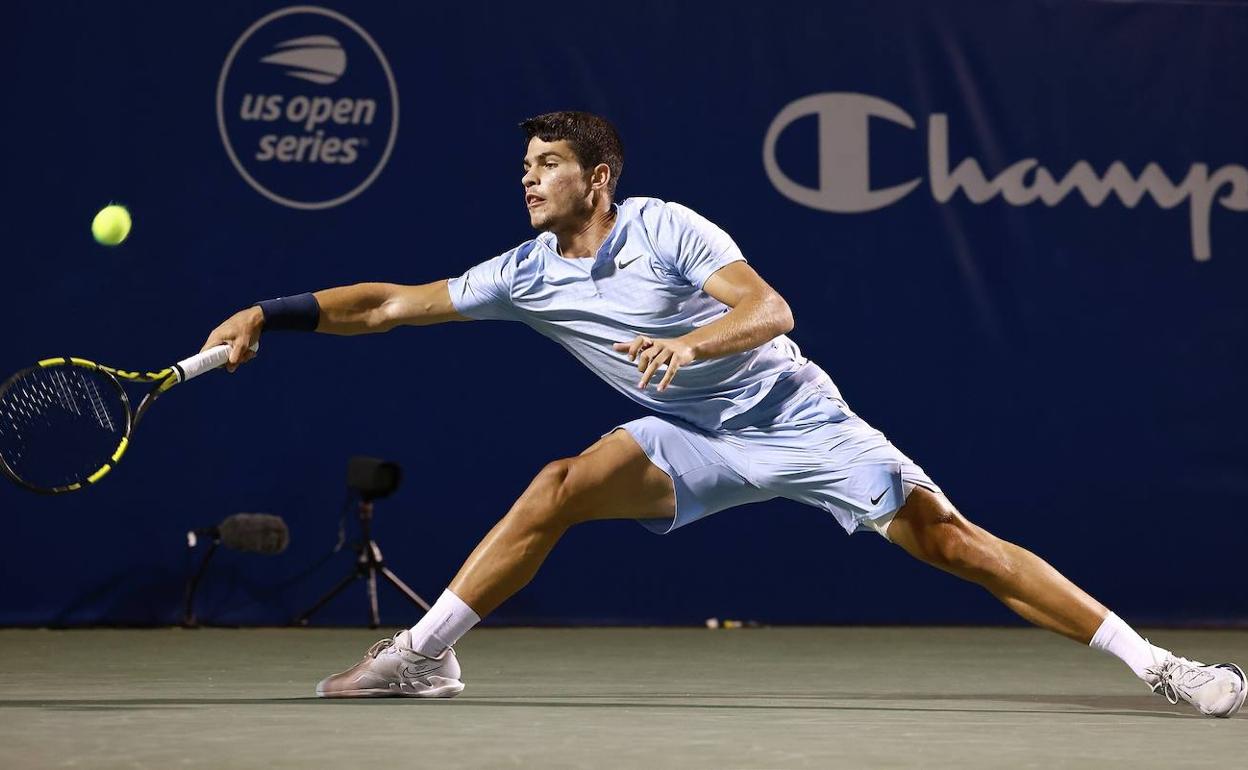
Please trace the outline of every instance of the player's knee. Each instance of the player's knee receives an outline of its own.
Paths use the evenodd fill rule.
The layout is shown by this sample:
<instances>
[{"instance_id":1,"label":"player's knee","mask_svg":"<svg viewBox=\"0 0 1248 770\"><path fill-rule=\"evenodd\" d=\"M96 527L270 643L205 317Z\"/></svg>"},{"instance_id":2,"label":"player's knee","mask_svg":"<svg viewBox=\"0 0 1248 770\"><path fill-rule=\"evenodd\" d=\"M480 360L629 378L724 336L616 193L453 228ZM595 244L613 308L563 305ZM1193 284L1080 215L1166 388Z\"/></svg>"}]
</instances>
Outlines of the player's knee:
<instances>
[{"instance_id":1,"label":"player's knee","mask_svg":"<svg viewBox=\"0 0 1248 770\"><path fill-rule=\"evenodd\" d=\"M966 519L942 496L933 495L923 501L916 510L908 513L907 519L913 532L918 556L925 561L944 570L970 577L977 573L993 571L993 559L992 536Z\"/></svg>"},{"instance_id":2,"label":"player's knee","mask_svg":"<svg viewBox=\"0 0 1248 770\"><path fill-rule=\"evenodd\" d=\"M982 582L999 575L1009 568L1008 560L1004 557L998 540L992 534L958 516L954 519L935 525L928 534L927 548L932 555L931 562L942 569L977 582Z\"/></svg>"},{"instance_id":3,"label":"player's knee","mask_svg":"<svg viewBox=\"0 0 1248 770\"><path fill-rule=\"evenodd\" d=\"M954 571L962 571L973 566L975 561L975 551L972 534L968 530L964 519L955 518L934 523L923 529L923 550L929 562L943 569Z\"/></svg>"},{"instance_id":4,"label":"player's knee","mask_svg":"<svg viewBox=\"0 0 1248 770\"><path fill-rule=\"evenodd\" d=\"M554 526L565 527L572 523L571 504L573 492L573 475L574 459L561 459L549 463L542 468L531 483L515 512L532 526L547 527Z\"/></svg>"}]
</instances>

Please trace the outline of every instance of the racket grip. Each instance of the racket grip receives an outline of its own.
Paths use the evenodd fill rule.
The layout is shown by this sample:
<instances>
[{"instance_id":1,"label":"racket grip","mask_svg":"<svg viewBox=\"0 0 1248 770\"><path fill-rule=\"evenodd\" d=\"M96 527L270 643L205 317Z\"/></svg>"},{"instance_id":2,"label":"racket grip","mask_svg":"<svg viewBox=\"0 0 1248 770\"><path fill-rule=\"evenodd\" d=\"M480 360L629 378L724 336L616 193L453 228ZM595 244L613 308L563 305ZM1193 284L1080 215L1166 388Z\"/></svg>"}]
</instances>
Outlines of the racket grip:
<instances>
[{"instance_id":1,"label":"racket grip","mask_svg":"<svg viewBox=\"0 0 1248 770\"><path fill-rule=\"evenodd\" d=\"M185 382L207 372L225 365L229 359L230 345L222 344L201 352L177 363L174 368L179 377L179 382ZM258 351L258 344L253 344L251 348L252 352Z\"/></svg>"}]
</instances>

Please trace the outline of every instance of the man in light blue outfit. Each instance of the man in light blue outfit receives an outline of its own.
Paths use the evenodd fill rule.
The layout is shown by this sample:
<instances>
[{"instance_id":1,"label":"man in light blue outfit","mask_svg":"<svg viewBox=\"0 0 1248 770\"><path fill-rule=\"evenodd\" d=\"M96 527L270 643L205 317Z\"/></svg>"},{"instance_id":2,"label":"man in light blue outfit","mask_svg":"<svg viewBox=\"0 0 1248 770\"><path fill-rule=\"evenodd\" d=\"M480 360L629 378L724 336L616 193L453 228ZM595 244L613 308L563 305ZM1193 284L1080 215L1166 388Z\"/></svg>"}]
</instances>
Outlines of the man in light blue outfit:
<instances>
[{"instance_id":1,"label":"man in light blue outfit","mask_svg":"<svg viewBox=\"0 0 1248 770\"><path fill-rule=\"evenodd\" d=\"M550 231L447 282L455 311L469 318L519 320L559 343L608 384L662 417L645 417L622 426L675 486L675 516L642 520L651 530L666 532L724 508L783 495L830 511L847 531L882 528L902 504L905 483L937 489L924 472L850 411L829 377L781 333L756 347L663 369L665 377L653 387L639 387L649 353L652 339L680 339L728 314L730 308L703 289L714 274L745 259L728 234L684 206L649 198L630 198L614 206L612 228L591 259L563 257L556 235ZM634 338L647 348L634 355L619 341Z\"/></svg>"},{"instance_id":2,"label":"man in light blue outfit","mask_svg":"<svg viewBox=\"0 0 1248 770\"><path fill-rule=\"evenodd\" d=\"M299 329L338 334L381 332L397 326L486 319L521 321L557 342L611 386L655 413L612 430L578 456L550 462L472 553L448 588L418 624L374 645L358 664L317 684L322 697L452 697L464 689L453 644L486 615L528 582L568 527L593 519L632 518L660 534L726 508L781 496L824 509L849 532L876 531L919 559L981 585L1028 621L1119 657L1153 689L1213 716L1231 716L1245 701L1245 675L1235 664L1204 665L1150 644L1114 614L1035 555L965 520L923 470L850 410L830 378L786 337L794 325L787 303L752 269L728 234L683 205L650 198L613 199L624 158L618 135L606 120L586 113L561 111L522 122L528 142L522 181L531 223L541 235L452 279L416 286L358 284L264 302L236 314L211 333L205 345L231 344L231 369L248 360L262 330Z\"/></svg>"}]
</instances>

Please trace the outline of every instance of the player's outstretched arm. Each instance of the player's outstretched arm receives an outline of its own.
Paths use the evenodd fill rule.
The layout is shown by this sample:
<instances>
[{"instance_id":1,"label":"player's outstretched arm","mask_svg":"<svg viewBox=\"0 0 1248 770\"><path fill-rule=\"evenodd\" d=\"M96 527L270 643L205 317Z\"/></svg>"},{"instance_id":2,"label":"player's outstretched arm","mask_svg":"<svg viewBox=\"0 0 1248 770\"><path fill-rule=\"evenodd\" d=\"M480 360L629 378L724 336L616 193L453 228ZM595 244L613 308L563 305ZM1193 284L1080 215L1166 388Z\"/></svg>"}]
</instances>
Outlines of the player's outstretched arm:
<instances>
[{"instance_id":1,"label":"player's outstretched arm","mask_svg":"<svg viewBox=\"0 0 1248 770\"><path fill-rule=\"evenodd\" d=\"M318 291L313 294L321 308L316 332L349 335L383 332L402 325L428 325L453 321L472 320L456 312L452 303L446 279L419 285L403 285L384 283L364 283Z\"/></svg>"},{"instance_id":2,"label":"player's outstretched arm","mask_svg":"<svg viewBox=\"0 0 1248 770\"><path fill-rule=\"evenodd\" d=\"M383 332L402 325L427 325L452 321L471 320L456 311L451 301L446 279L419 285L404 285L384 283L364 283L322 290L309 295L294 298L292 305L306 325L298 328L331 334L350 335ZM230 360L227 369L232 372L240 365L254 358L251 348L257 344L266 324L265 311L257 305L237 312L213 330L204 344L203 350L223 343L231 346Z\"/></svg>"}]
</instances>

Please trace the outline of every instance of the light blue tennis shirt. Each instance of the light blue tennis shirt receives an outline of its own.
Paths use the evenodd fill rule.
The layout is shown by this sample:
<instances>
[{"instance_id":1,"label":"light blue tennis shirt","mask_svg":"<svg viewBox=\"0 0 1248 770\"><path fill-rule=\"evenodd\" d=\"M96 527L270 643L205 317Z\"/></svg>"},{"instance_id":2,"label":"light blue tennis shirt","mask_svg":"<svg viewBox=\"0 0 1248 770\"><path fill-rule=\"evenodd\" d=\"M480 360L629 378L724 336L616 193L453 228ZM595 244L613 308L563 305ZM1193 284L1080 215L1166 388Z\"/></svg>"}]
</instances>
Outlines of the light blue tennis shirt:
<instances>
[{"instance_id":1,"label":"light blue tennis shirt","mask_svg":"<svg viewBox=\"0 0 1248 770\"><path fill-rule=\"evenodd\" d=\"M720 228L684 206L652 198L629 198L616 205L616 222L594 258L562 258L554 234L547 232L448 281L454 309L472 319L520 320L561 345L608 384L646 408L712 431L758 404L778 381L791 375L806 362L796 345L783 334L750 351L693 362L681 368L664 392L656 390L663 369L643 391L636 386L641 376L635 364L611 346L639 335L674 339L716 320L731 309L701 290L708 278L721 267L744 258L734 241Z\"/></svg>"}]
</instances>

